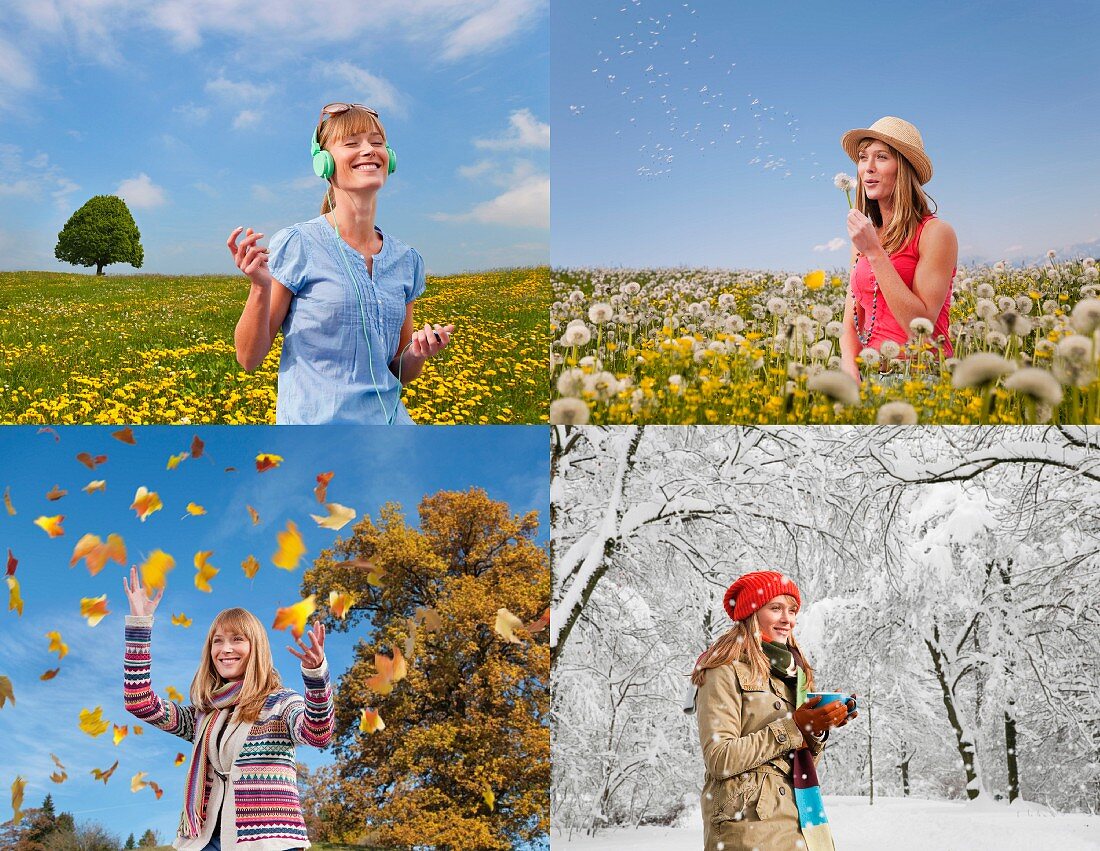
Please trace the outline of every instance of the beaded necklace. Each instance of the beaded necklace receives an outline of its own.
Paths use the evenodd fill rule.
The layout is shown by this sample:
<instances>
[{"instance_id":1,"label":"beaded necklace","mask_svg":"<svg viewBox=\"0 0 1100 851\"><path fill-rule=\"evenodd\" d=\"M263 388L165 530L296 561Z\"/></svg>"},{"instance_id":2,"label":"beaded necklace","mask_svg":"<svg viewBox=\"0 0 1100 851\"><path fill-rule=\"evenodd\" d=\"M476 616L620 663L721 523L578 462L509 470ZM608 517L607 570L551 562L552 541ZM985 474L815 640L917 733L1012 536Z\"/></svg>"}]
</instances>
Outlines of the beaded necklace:
<instances>
[{"instance_id":1,"label":"beaded necklace","mask_svg":"<svg viewBox=\"0 0 1100 851\"><path fill-rule=\"evenodd\" d=\"M871 281L874 286L872 303L871 318L865 334L861 332L859 322L857 309L853 309L853 323L857 337L864 347L868 346L873 334L877 313L877 304L879 293L879 286L873 269L870 270ZM856 265L862 254L857 252ZM853 298L856 298L854 287L853 288Z\"/></svg>"}]
</instances>

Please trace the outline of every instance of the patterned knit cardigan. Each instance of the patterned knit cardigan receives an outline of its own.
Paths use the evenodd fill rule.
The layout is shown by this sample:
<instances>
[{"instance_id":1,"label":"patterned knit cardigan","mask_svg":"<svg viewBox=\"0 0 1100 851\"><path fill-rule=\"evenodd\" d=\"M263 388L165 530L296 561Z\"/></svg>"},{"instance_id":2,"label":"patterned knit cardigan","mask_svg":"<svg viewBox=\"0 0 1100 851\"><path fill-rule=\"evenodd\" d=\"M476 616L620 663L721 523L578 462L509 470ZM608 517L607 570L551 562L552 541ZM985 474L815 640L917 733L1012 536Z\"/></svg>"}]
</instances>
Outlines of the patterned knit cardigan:
<instances>
[{"instance_id":1,"label":"patterned knit cardigan","mask_svg":"<svg viewBox=\"0 0 1100 851\"><path fill-rule=\"evenodd\" d=\"M232 777L236 804L233 836L237 847L249 851L284 851L288 848L309 847L297 786L295 743L323 748L333 736L334 709L326 661L318 669L301 669L305 687L305 699L292 690L284 688L269 695L233 766ZM126 616L124 668L124 701L127 711L143 721L192 742L204 716L194 706L165 701L152 691L150 646L153 616ZM202 790L204 811L211 793L212 777L209 771ZM222 828L229 827L227 813ZM207 812L207 818L215 818L217 814Z\"/></svg>"}]
</instances>

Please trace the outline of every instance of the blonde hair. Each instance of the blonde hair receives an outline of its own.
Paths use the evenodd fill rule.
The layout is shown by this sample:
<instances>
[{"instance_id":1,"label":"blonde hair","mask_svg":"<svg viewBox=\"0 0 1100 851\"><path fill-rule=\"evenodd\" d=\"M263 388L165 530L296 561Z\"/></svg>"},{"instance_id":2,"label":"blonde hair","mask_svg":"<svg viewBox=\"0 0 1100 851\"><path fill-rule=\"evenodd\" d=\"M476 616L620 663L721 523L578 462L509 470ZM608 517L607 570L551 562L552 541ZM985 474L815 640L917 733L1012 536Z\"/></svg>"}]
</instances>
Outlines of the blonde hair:
<instances>
[{"instance_id":1,"label":"blonde hair","mask_svg":"<svg viewBox=\"0 0 1100 851\"><path fill-rule=\"evenodd\" d=\"M734 626L716 640L699 658L691 675L691 682L697 686L703 685L707 670L737 661L749 666L752 683L763 686L768 680L772 665L761 647L762 637L755 610L748 618L735 622ZM792 633L787 642L797 664L805 670L807 691L813 690L813 670L801 652ZM786 600L797 603L794 597L781 595Z\"/></svg>"},{"instance_id":2,"label":"blonde hair","mask_svg":"<svg viewBox=\"0 0 1100 851\"><path fill-rule=\"evenodd\" d=\"M361 107L352 106L347 111L330 116L322 122L317 132L318 142L322 149L328 150L330 146L350 136L362 133L372 134L378 132L386 141L386 133L379 118ZM333 210L331 185L323 198L320 211L323 216Z\"/></svg>"},{"instance_id":3,"label":"blonde hair","mask_svg":"<svg viewBox=\"0 0 1100 851\"><path fill-rule=\"evenodd\" d=\"M209 628L199 666L191 685L190 694L193 705L202 713L213 710L212 692L227 681L217 671L212 661L211 650L214 635L220 627L224 632L240 634L246 637L251 645L243 680L243 686L237 702L237 720L250 723L258 720L263 704L270 695L281 688L281 679L274 665L269 642L265 628L252 613L242 608L225 609L217 615Z\"/></svg>"},{"instance_id":4,"label":"blonde hair","mask_svg":"<svg viewBox=\"0 0 1100 851\"><path fill-rule=\"evenodd\" d=\"M932 212L928 204L929 198L918 181L915 171L907 159L888 143L882 142L898 163L896 179L892 196L893 206L893 216L881 237L883 249L889 254L895 253L911 241L921 221ZM867 199L862 180L857 185L857 208L871 219L878 228L884 224L878 201ZM858 150L861 154L871 143L881 140L868 137L860 142Z\"/></svg>"}]
</instances>

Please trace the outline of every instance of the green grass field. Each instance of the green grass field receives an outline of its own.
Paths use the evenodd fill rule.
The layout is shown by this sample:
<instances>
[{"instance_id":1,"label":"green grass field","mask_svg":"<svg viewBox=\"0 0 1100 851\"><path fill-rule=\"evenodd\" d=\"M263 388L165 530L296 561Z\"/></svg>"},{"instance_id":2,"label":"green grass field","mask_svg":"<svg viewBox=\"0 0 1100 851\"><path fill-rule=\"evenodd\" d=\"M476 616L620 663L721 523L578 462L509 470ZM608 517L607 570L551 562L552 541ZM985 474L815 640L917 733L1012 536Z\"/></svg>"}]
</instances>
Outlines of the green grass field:
<instances>
[{"instance_id":1,"label":"green grass field","mask_svg":"<svg viewBox=\"0 0 1100 851\"><path fill-rule=\"evenodd\" d=\"M92 275L38 272L0 272L0 423L273 423L280 338L259 369L247 374L236 363L231 337L249 286L243 276ZM429 277L427 293L416 303L417 321L453 322L457 327L450 349L427 363L421 377L405 389L405 404L417 423L535 423L548 421L544 358L548 347L549 269L544 267Z\"/></svg>"}]
</instances>

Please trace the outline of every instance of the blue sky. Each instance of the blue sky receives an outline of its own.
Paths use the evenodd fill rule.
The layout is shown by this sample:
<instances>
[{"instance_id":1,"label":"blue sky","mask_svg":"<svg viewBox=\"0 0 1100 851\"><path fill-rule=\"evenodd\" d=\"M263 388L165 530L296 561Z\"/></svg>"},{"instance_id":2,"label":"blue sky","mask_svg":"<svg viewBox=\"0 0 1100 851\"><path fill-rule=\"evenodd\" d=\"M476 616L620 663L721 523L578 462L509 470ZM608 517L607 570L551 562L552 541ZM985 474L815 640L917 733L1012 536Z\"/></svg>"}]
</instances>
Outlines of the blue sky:
<instances>
[{"instance_id":1,"label":"blue sky","mask_svg":"<svg viewBox=\"0 0 1100 851\"><path fill-rule=\"evenodd\" d=\"M170 684L186 695L210 621L219 610L238 604L250 609L270 628L277 607L297 603L302 573L310 560L344 533L318 528L308 515L323 513L312 492L318 472L334 471L327 498L375 517L385 501L398 501L413 526L421 497L442 490L481 487L516 513L537 510L545 524L548 507L548 461L545 430L528 427L461 427L402 430L355 427L212 427L195 431L166 426L139 428L135 447L114 440L108 427L59 428L60 442L30 426L0 428L0 488L9 488L16 516L0 509L0 556L13 552L25 607L22 617L7 609L6 585L0 612L4 659L0 671L13 682L16 702L0 708L0 789L7 790L17 774L27 780L25 806L38 806L49 791L58 808L101 823L123 838L151 827L169 842L179 817L185 768L172 765L177 751L191 756L188 744L151 727L114 745L110 731L94 739L77 729L80 709L102 706L104 717L120 725L135 721L122 707L121 674L124 616L129 608L121 587L122 567L112 562L93 578L82 561L70 570L68 563L77 540L86 533L122 535L132 565L157 548L176 558L153 632L153 686L162 696ZM276 568L270 560L287 520L295 520L308 548L301 566L292 573ZM353 645L364 633L331 633L325 644L334 682L351 662ZM268 628L276 664L288 686L301 688L298 661L286 650L288 634ZM194 588L193 555L200 550L214 550L210 562L221 570L209 595ZM140 523L129 506L140 484L159 493L165 507ZM80 599L107 594L110 614L93 628L79 615ZM175 470L165 470L168 457L188 449L193 433L205 440L205 457L184 460ZM41 515L64 514L64 537L50 538L32 522ZM129 780L140 770L165 790L159 802L149 790L131 793ZM47 651L49 630L59 630L70 651L62 661ZM254 458L260 451L284 456L281 467L258 474ZM300 747L297 757L313 767L331 761L329 753ZM108 455L108 461L91 472L74 459L78 452ZM50 751L62 760L70 777L62 785L52 783ZM106 769L117 759L121 763L106 787L91 776L91 768ZM262 563L254 579L248 581L239 565L251 553ZM87 494L80 489L93 479L107 480L106 492ZM190 500L203 505L207 515L183 519ZM172 625L169 616L183 612L194 621L189 628ZM45 499L54 484L70 492L55 503ZM60 665L60 673L51 681L39 681L39 674ZM262 523L253 527L245 505L258 510Z\"/></svg>"},{"instance_id":2,"label":"blue sky","mask_svg":"<svg viewBox=\"0 0 1100 851\"><path fill-rule=\"evenodd\" d=\"M1100 252L1100 68L1095 59L1094 35L1100 28L1100 6L1090 0L1060 0L1039 4L1008 0L846 5L798 2L744 3L725 0L562 0L553 4L551 118L555 131L552 165L552 261L554 265L697 266L799 270L841 267L848 259L845 197L832 183L836 172L856 173L838 141L843 133L891 114L913 122L921 132L936 171L927 189L959 236L961 258L1016 260L1052 249Z\"/></svg>"},{"instance_id":3,"label":"blue sky","mask_svg":"<svg viewBox=\"0 0 1100 851\"><path fill-rule=\"evenodd\" d=\"M337 99L376 106L400 165L380 195L378 225L421 251L431 274L548 262L549 255L548 0L412 0L400 3L364 3L359 0L272 0L260 5L239 0L166 0L153 5L124 0L9 0L0 11L0 268L87 271L55 260L56 236L70 215L94 194L119 194L126 199L142 233L146 273L236 273L224 241L235 225L251 226L267 234L318 215L325 184L313 175L308 146L321 106ZM108 267L108 274L134 273L127 264Z\"/></svg>"}]
</instances>

